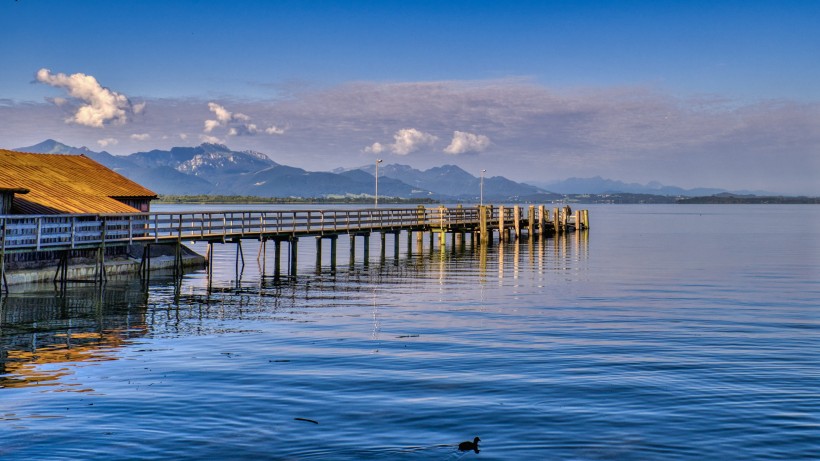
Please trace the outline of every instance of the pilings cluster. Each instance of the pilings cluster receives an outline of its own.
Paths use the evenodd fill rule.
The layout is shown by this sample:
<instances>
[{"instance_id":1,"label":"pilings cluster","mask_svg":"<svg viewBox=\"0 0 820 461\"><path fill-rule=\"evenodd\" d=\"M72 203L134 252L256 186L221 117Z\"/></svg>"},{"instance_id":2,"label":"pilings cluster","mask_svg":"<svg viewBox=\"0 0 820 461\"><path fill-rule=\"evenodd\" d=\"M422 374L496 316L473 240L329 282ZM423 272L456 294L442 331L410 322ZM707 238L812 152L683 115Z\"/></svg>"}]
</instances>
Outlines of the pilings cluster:
<instances>
[{"instance_id":1,"label":"pilings cluster","mask_svg":"<svg viewBox=\"0 0 820 461\"><path fill-rule=\"evenodd\" d=\"M453 209L438 207L438 219L420 220L418 225L392 229L338 233L328 233L315 236L315 265L318 271L322 265L323 241L330 240L330 270L337 268L337 241L340 236L347 235L349 239L349 262L351 266L355 263L357 251L357 241L362 240L362 259L366 265L370 258L370 237L373 232L380 233L380 260L385 261L388 247L386 236L392 234L393 254L394 260L399 257L402 232L406 235L408 255L412 253L414 243L422 248L426 232L429 236L429 244L432 249L437 241L440 249L446 252L448 236L453 250L464 243L469 237L474 244L492 246L497 232L499 241L506 242L523 238L545 238L550 235L589 230L589 210L577 210L573 212L569 206L553 208L551 213L544 205L529 205L525 216L521 206L502 206L485 205L477 207L478 222L472 222L443 218L453 214ZM297 273L300 236L259 236L260 244L257 257L262 277L270 276L267 265L268 257L267 243L273 241L273 278L284 276L295 277ZM207 259L209 279L213 276L213 244L218 242L208 241ZM237 243L237 275L241 272L244 261L241 248L241 239L222 243ZM282 243L287 243L286 261L282 262ZM423 217L428 210L419 205L419 215ZM459 205L456 210L468 210Z\"/></svg>"}]
</instances>

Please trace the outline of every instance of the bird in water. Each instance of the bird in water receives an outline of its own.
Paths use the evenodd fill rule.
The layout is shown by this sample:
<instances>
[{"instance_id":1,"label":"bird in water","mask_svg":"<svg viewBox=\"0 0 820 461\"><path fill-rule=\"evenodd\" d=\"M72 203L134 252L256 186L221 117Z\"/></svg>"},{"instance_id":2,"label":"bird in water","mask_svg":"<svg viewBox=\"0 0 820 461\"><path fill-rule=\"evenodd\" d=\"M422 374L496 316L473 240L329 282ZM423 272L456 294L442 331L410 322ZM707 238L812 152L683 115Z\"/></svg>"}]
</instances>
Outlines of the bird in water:
<instances>
[{"instance_id":1,"label":"bird in water","mask_svg":"<svg viewBox=\"0 0 820 461\"><path fill-rule=\"evenodd\" d=\"M479 449L478 444L480 440L480 437L475 437L473 441L465 441L460 443L458 447L460 451L468 451L472 450L476 453L479 453Z\"/></svg>"}]
</instances>

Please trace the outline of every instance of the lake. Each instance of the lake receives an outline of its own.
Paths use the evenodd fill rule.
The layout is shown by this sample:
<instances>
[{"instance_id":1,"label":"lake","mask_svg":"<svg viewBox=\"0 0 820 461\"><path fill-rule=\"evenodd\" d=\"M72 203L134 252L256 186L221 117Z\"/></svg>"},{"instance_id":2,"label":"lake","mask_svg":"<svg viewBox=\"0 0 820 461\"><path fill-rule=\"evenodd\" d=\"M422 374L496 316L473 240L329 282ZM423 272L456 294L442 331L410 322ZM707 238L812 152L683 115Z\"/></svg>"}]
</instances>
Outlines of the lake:
<instances>
[{"instance_id":1,"label":"lake","mask_svg":"<svg viewBox=\"0 0 820 461\"><path fill-rule=\"evenodd\" d=\"M395 256L390 235L384 260L377 234L370 239L369 261L363 261L360 247L351 263L346 238L339 238L337 267L331 271L327 254L317 269L313 239L300 243L297 278L260 277L257 242L244 241L245 269L236 276L236 245L216 245L214 277L209 281L204 270L187 273L178 284L169 274L153 274L150 283L114 277L104 289L73 283L62 297L49 285L17 287L0 304L0 460L188 460L211 459L298 460L769 460L818 460L820 451L820 206L590 205L590 231L483 247L467 242L443 249L401 241ZM479 452L458 450L458 443L480 437Z\"/></svg>"}]
</instances>

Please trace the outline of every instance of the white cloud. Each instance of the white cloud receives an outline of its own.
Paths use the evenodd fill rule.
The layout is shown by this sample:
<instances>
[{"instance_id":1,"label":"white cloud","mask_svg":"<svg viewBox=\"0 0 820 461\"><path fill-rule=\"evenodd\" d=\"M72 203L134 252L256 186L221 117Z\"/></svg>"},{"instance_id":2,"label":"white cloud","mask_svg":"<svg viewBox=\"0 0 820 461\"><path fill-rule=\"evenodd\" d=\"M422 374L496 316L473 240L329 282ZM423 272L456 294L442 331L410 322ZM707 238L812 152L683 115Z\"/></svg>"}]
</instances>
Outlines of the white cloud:
<instances>
[{"instance_id":1,"label":"white cloud","mask_svg":"<svg viewBox=\"0 0 820 461\"><path fill-rule=\"evenodd\" d=\"M208 102L209 110L215 114L216 120L211 119L205 120L203 132L210 133L216 129L222 127L228 129L227 136L253 136L260 132L259 128L255 123L250 123L251 117L242 113L233 113L229 111L224 107L214 102ZM269 134L283 134L283 129L280 133L276 132L276 127L272 127L264 131Z\"/></svg>"},{"instance_id":2,"label":"white cloud","mask_svg":"<svg viewBox=\"0 0 820 461\"><path fill-rule=\"evenodd\" d=\"M143 141L147 140L151 138L150 134L146 133L136 134L136 133L130 135L130 139L138 141Z\"/></svg>"},{"instance_id":3,"label":"white cloud","mask_svg":"<svg viewBox=\"0 0 820 461\"><path fill-rule=\"evenodd\" d=\"M438 138L431 134L425 133L413 128L399 130L394 136L395 142L391 148L394 153L398 155L406 155L416 151L427 145L432 145Z\"/></svg>"},{"instance_id":4,"label":"white cloud","mask_svg":"<svg viewBox=\"0 0 820 461\"><path fill-rule=\"evenodd\" d=\"M41 68L36 75L37 81L55 87L66 89L70 97L82 102L72 117L65 121L91 127L103 127L107 123L112 122L121 124L127 122L129 113L140 113L144 108L146 103L141 103L135 108L126 96L101 86L93 76L80 73L68 75L63 73L53 74L49 69ZM66 100L62 98L53 98L53 102L58 105L66 104Z\"/></svg>"},{"instance_id":5,"label":"white cloud","mask_svg":"<svg viewBox=\"0 0 820 461\"><path fill-rule=\"evenodd\" d=\"M369 153L379 154L383 152L384 152L385 148L381 143L377 142L376 142L369 146L365 147L364 152Z\"/></svg>"},{"instance_id":6,"label":"white cloud","mask_svg":"<svg viewBox=\"0 0 820 461\"><path fill-rule=\"evenodd\" d=\"M374 153L380 153L387 149L397 155L405 155L417 151L426 146L433 145L438 138L434 135L420 131L414 128L408 128L397 131L394 135L394 143L385 146L377 142L365 148L365 152Z\"/></svg>"},{"instance_id":7,"label":"white cloud","mask_svg":"<svg viewBox=\"0 0 820 461\"><path fill-rule=\"evenodd\" d=\"M228 133L229 136L233 136L254 135L258 133L258 127L254 124L250 123L248 124L243 124L235 126L230 127Z\"/></svg>"},{"instance_id":8,"label":"white cloud","mask_svg":"<svg viewBox=\"0 0 820 461\"><path fill-rule=\"evenodd\" d=\"M105 138L97 141L98 144L103 148L104 148L118 144L118 140L113 138Z\"/></svg>"},{"instance_id":9,"label":"white cloud","mask_svg":"<svg viewBox=\"0 0 820 461\"><path fill-rule=\"evenodd\" d=\"M444 150L445 153L456 155L471 152L482 152L488 148L490 144L489 137L461 131L454 131L453 139L449 145Z\"/></svg>"},{"instance_id":10,"label":"white cloud","mask_svg":"<svg viewBox=\"0 0 820 461\"><path fill-rule=\"evenodd\" d=\"M206 135L200 135L200 140L204 143L219 144L223 144L223 141L219 138L214 136Z\"/></svg>"},{"instance_id":11,"label":"white cloud","mask_svg":"<svg viewBox=\"0 0 820 461\"><path fill-rule=\"evenodd\" d=\"M265 133L271 135L281 135L285 133L285 128L281 128L274 125L271 126L265 129Z\"/></svg>"},{"instance_id":12,"label":"white cloud","mask_svg":"<svg viewBox=\"0 0 820 461\"><path fill-rule=\"evenodd\" d=\"M232 116L231 112L227 111L224 107L218 104L213 102L208 103L209 110L215 114L217 119L220 124L225 124L232 120Z\"/></svg>"},{"instance_id":13,"label":"white cloud","mask_svg":"<svg viewBox=\"0 0 820 461\"><path fill-rule=\"evenodd\" d=\"M187 140L188 136L186 133L180 133L179 136L180 139L184 141L185 140Z\"/></svg>"},{"instance_id":14,"label":"white cloud","mask_svg":"<svg viewBox=\"0 0 820 461\"><path fill-rule=\"evenodd\" d=\"M216 120L205 120L204 125L204 131L205 133L209 133L213 131L216 128L220 126L220 122Z\"/></svg>"}]
</instances>

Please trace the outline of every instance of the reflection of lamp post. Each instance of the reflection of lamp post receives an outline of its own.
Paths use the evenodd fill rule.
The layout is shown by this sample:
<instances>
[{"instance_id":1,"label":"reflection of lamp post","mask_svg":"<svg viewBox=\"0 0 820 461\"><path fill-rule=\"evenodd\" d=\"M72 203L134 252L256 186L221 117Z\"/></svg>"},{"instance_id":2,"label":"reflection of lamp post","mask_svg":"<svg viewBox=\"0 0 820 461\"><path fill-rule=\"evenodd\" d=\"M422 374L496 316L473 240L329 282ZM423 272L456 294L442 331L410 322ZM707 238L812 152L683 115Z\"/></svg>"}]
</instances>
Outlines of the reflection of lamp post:
<instances>
[{"instance_id":1,"label":"reflection of lamp post","mask_svg":"<svg viewBox=\"0 0 820 461\"><path fill-rule=\"evenodd\" d=\"M483 205L483 192L484 176L485 172L486 174L486 169L482 169L481 173L480 182L480 205L484 206Z\"/></svg>"},{"instance_id":2,"label":"reflection of lamp post","mask_svg":"<svg viewBox=\"0 0 820 461\"><path fill-rule=\"evenodd\" d=\"M375 208L378 208L378 187L379 169L379 165L384 160L380 159L377 159L376 162L375 186Z\"/></svg>"}]
</instances>

